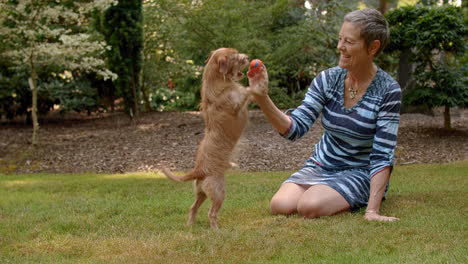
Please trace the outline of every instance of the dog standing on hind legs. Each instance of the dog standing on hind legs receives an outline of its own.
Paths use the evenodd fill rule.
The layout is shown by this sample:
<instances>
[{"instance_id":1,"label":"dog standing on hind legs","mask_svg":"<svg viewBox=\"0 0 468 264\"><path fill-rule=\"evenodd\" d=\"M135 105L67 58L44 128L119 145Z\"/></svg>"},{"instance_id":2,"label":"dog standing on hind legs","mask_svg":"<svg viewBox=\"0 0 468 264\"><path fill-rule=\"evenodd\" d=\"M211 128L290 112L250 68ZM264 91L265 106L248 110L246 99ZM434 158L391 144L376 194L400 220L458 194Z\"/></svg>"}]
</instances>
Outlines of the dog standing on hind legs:
<instances>
[{"instance_id":1,"label":"dog standing on hind legs","mask_svg":"<svg viewBox=\"0 0 468 264\"><path fill-rule=\"evenodd\" d=\"M207 60L203 74L201 94L201 110L205 126L203 139L198 147L194 169L186 175L179 177L166 168L162 168L162 172L170 179L180 182L194 180L195 201L191 207L187 224L194 224L198 209L208 197L212 202L208 215L211 228L218 229L217 216L225 198L225 183L224 174L231 166L230 161L235 147L248 121L248 105L251 96L245 87L238 83L243 77L241 70L249 65L248 56L230 48L221 48L211 52Z\"/></svg>"}]
</instances>

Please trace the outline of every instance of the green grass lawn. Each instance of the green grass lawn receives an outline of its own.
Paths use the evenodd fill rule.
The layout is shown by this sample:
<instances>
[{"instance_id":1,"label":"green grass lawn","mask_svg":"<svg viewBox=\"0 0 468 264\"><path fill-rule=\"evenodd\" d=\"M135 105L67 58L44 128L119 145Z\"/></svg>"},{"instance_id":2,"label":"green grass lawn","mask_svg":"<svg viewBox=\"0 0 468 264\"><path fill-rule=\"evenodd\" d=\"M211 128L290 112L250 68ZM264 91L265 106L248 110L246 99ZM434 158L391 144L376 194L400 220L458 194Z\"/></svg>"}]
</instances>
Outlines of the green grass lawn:
<instances>
[{"instance_id":1,"label":"green grass lawn","mask_svg":"<svg viewBox=\"0 0 468 264\"><path fill-rule=\"evenodd\" d=\"M185 225L188 210L193 200L190 183L173 183L156 174L56 174L0 175L0 263L363 263L468 263L468 161L448 164L396 166L393 174L389 193L381 211L385 214L400 217L401 221L390 223L368 222L362 219L363 211L316 219L306 220L297 216L287 217L270 215L268 205L271 197L290 172L265 172L251 173L232 171L227 176L227 197L219 216L220 231L211 231L206 214L210 203L205 203L200 210L198 221L192 228Z\"/></svg>"}]
</instances>

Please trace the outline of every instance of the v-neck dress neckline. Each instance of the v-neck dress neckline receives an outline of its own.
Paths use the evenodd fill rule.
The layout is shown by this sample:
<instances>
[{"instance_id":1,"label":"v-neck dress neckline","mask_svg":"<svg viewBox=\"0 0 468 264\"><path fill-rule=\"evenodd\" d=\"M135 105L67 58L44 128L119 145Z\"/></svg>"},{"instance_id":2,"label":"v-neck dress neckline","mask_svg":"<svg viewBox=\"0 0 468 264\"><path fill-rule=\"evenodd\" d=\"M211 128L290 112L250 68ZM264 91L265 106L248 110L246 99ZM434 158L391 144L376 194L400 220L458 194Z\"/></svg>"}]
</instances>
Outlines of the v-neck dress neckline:
<instances>
[{"instance_id":1,"label":"v-neck dress neckline","mask_svg":"<svg viewBox=\"0 0 468 264\"><path fill-rule=\"evenodd\" d=\"M339 81L339 92L340 96L339 101L341 108L343 112L348 113L353 112L362 102L369 94L371 89L375 86L376 81L381 71L380 67L377 67L377 72L368 86L365 92L357 102L349 108L345 108L345 101L344 103L345 96L344 92L345 88L345 79L347 75L348 71L347 69L344 69L343 73Z\"/></svg>"}]
</instances>

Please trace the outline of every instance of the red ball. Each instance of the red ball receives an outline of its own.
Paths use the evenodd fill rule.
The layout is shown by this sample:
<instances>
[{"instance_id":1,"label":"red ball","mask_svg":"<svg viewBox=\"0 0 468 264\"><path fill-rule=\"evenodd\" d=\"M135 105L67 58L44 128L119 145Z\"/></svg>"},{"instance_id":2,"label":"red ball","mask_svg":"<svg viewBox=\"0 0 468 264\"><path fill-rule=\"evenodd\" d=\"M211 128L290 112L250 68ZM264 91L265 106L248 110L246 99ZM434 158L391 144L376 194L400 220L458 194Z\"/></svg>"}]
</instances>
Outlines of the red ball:
<instances>
[{"instance_id":1,"label":"red ball","mask_svg":"<svg viewBox=\"0 0 468 264\"><path fill-rule=\"evenodd\" d=\"M249 67L249 71L247 73L249 77L253 77L256 73L260 71L263 65L263 63L262 61L258 59L255 59L251 61Z\"/></svg>"}]
</instances>

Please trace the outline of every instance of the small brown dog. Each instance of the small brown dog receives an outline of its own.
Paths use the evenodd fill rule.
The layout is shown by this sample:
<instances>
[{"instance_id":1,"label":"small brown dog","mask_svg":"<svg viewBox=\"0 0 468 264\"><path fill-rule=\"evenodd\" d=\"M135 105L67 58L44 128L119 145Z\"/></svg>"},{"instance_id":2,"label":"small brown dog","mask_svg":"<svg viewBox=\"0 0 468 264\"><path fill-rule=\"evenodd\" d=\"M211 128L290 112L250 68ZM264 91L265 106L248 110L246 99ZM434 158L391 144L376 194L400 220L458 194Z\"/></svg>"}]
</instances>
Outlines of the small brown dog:
<instances>
[{"instance_id":1,"label":"small brown dog","mask_svg":"<svg viewBox=\"0 0 468 264\"><path fill-rule=\"evenodd\" d=\"M221 48L211 52L207 60L203 75L201 94L201 109L205 126L203 139L198 147L194 169L184 176L178 177L166 168L162 168L162 172L169 178L177 182L195 180L194 185L196 199L191 208L189 215L188 224L194 223L198 209L207 197L213 201L208 215L211 227L217 229L217 216L225 197L225 185L224 174L227 169L231 167L230 160L235 147L248 121L248 105L250 96L246 88L237 82L244 78L241 72L249 63L248 56L230 48Z\"/></svg>"}]
</instances>

